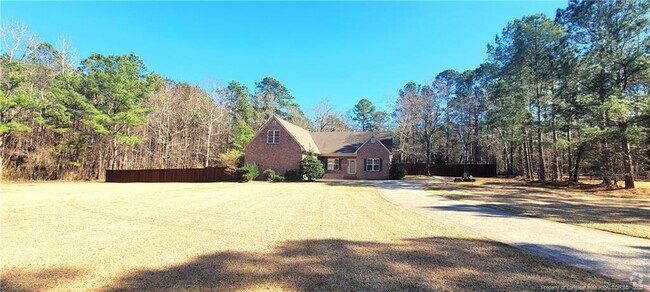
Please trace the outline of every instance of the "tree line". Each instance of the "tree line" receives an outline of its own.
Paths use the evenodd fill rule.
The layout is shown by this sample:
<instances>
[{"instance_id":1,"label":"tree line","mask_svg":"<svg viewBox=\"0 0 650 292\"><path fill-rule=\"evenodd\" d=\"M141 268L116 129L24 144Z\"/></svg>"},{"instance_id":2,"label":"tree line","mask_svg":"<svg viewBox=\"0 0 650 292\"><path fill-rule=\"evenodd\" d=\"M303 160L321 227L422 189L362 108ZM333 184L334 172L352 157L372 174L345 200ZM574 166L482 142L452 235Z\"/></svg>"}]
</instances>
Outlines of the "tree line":
<instances>
[{"instance_id":1,"label":"tree line","mask_svg":"<svg viewBox=\"0 0 650 292\"><path fill-rule=\"evenodd\" d=\"M201 86L175 81L148 71L141 59L133 54L113 56L94 54L78 62L69 43L63 39L58 47L39 41L20 23L5 23L0 30L3 45L0 66L0 168L8 179L102 179L104 169L169 168L202 167L234 162L241 157L243 148L262 124L275 115L312 131L395 131L394 157L397 161L454 164L497 163L500 173L538 180L566 180L577 182L581 175L595 176L611 187L621 178L627 188L633 188L635 178L650 176L650 102L648 98L649 70L648 1L570 1L566 8L557 10L554 20L543 14L535 14L511 21L487 48L488 60L474 69L461 72L451 69L438 73L430 84L408 83L397 91L393 112L380 111L369 99L362 99L347 112L340 112L327 102L317 103L311 119L304 113L289 90L275 78L265 77L251 89L236 80L221 86L215 83Z\"/></svg>"},{"instance_id":2,"label":"tree line","mask_svg":"<svg viewBox=\"0 0 650 292\"><path fill-rule=\"evenodd\" d=\"M543 181L566 179L576 183L582 173L598 177L606 186L613 186L622 178L626 188L634 188L634 178L650 176L650 101L648 97L650 80L648 13L650 5L649 1L570 1L565 9L558 9L554 20L543 14L535 14L511 21L487 48L488 60L475 69L462 72L446 70L438 74L431 84L422 85L409 82L400 91L394 115L399 143L397 156L402 161L410 162L475 164L496 163L502 173Z\"/></svg>"},{"instance_id":3,"label":"tree line","mask_svg":"<svg viewBox=\"0 0 650 292\"><path fill-rule=\"evenodd\" d=\"M315 117L313 121L305 115L288 89L275 78L267 77L256 83L253 92L239 81L232 81L222 87L212 81L202 87L169 79L148 71L143 61L134 54L110 55L94 54L80 61L76 69L74 63L75 55L69 41L63 40L58 48L49 43L36 41L37 37L30 34L23 23L4 23L0 31L4 47L0 63L0 176L9 179L103 179L105 169L178 168L202 167L237 163L241 158L243 149L259 128L272 116L277 116L310 130L319 131L379 130L388 122L389 114L376 109L369 100L363 99L348 113L341 113L325 101L315 106Z\"/></svg>"}]
</instances>

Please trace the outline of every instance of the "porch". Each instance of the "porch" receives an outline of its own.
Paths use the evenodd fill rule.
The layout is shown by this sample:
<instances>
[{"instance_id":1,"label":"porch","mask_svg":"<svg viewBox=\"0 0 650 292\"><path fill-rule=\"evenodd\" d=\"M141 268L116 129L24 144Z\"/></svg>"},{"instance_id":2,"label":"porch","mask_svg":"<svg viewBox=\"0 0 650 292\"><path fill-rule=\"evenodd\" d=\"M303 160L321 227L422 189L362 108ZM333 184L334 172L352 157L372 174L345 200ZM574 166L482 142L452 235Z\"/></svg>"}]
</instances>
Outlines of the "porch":
<instances>
[{"instance_id":1,"label":"porch","mask_svg":"<svg viewBox=\"0 0 650 292\"><path fill-rule=\"evenodd\" d=\"M357 179L357 174L360 168L358 160L356 155L338 155L334 156L320 155L319 159L323 165L325 172L323 178L328 179Z\"/></svg>"}]
</instances>

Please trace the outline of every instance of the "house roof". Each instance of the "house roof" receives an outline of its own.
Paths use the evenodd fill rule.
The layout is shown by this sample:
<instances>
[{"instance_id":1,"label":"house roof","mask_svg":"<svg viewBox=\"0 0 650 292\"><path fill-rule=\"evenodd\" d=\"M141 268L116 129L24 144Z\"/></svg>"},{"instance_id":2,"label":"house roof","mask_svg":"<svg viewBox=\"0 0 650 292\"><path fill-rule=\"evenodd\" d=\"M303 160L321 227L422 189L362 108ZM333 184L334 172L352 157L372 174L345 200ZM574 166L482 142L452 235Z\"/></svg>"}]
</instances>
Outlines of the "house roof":
<instances>
[{"instance_id":1,"label":"house roof","mask_svg":"<svg viewBox=\"0 0 650 292\"><path fill-rule=\"evenodd\" d=\"M319 147L321 154L355 153L359 147L360 147L369 140L374 135L388 150L392 149L392 133L388 132L311 132L310 134L315 142Z\"/></svg>"},{"instance_id":2,"label":"house roof","mask_svg":"<svg viewBox=\"0 0 650 292\"><path fill-rule=\"evenodd\" d=\"M312 150L316 153L321 154L353 154L365 143L373 136L379 140L389 151L392 150L392 132L310 132L305 129L282 119L275 117L281 124L305 150Z\"/></svg>"},{"instance_id":3,"label":"house roof","mask_svg":"<svg viewBox=\"0 0 650 292\"><path fill-rule=\"evenodd\" d=\"M316 153L321 153L317 145L312 138L309 131L301 127L277 117L274 117L289 133L297 142L302 147L304 151L312 151Z\"/></svg>"}]
</instances>

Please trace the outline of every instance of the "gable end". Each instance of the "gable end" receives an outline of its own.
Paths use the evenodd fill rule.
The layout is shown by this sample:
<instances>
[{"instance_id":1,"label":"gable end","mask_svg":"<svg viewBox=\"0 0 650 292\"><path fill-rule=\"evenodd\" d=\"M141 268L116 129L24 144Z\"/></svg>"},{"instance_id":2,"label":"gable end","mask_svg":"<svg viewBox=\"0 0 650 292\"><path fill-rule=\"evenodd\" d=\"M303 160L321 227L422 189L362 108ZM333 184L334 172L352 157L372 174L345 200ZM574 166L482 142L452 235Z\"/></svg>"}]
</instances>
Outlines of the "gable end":
<instances>
[{"instance_id":1,"label":"gable end","mask_svg":"<svg viewBox=\"0 0 650 292\"><path fill-rule=\"evenodd\" d=\"M382 148L386 150L389 154L389 155L392 154L390 150L381 142L381 139L374 137L372 137L370 138L358 148L357 149L354 153L357 154L359 151L361 149L367 144L374 138L376 143L374 144L378 144L382 146Z\"/></svg>"}]
</instances>

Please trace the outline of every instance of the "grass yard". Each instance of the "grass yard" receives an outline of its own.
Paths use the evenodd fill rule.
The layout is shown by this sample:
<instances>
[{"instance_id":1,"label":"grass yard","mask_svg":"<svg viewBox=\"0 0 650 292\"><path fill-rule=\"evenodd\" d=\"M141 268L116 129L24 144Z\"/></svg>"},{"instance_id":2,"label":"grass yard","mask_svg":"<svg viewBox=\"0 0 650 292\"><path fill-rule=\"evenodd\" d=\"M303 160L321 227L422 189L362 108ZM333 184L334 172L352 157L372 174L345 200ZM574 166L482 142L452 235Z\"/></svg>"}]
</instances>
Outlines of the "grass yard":
<instances>
[{"instance_id":1,"label":"grass yard","mask_svg":"<svg viewBox=\"0 0 650 292\"><path fill-rule=\"evenodd\" d=\"M1 186L1 291L35 290L74 291L96 290L159 291L195 290L485 290L538 290L546 286L619 285L609 280L553 261L444 226L385 201L372 187L335 185L323 183L253 183L158 184L56 183L6 184Z\"/></svg>"},{"instance_id":2,"label":"grass yard","mask_svg":"<svg viewBox=\"0 0 650 292\"><path fill-rule=\"evenodd\" d=\"M536 217L593 228L623 234L644 238L650 238L650 182L637 182L637 190L612 190L606 191L593 188L588 184L576 187L551 186L502 178L477 178L477 182L469 183L455 183L445 179L432 180L429 186L429 191L433 194L453 199L462 200L492 208L508 210L522 216Z\"/></svg>"}]
</instances>

